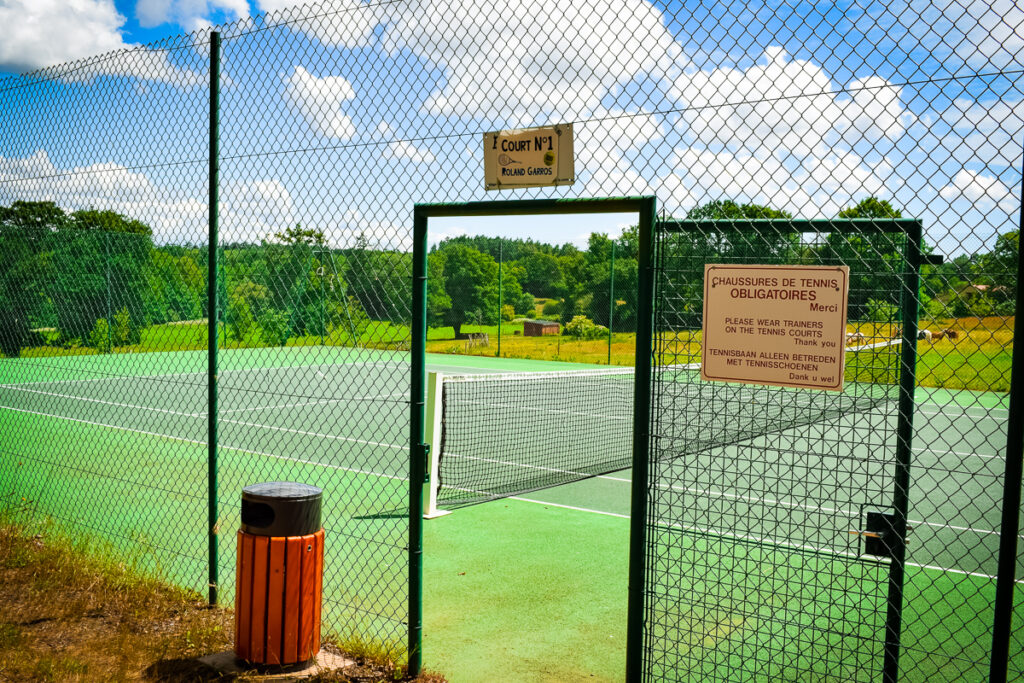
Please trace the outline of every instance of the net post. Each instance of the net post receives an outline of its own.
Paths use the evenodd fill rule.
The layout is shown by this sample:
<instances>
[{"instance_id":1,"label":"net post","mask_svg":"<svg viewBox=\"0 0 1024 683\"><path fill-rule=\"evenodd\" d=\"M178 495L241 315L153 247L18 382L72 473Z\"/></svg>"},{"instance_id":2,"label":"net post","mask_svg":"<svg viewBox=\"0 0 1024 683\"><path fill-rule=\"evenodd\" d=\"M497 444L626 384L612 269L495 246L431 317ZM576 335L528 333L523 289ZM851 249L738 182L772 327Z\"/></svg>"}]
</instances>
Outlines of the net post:
<instances>
[{"instance_id":1,"label":"net post","mask_svg":"<svg viewBox=\"0 0 1024 683\"><path fill-rule=\"evenodd\" d=\"M424 503L423 518L432 519L450 514L450 511L437 510L437 498L440 482L439 473L441 450L441 437L443 410L443 390L444 374L435 372L429 372L427 380L425 415L425 440L428 450L429 461L428 480L424 482Z\"/></svg>"},{"instance_id":2,"label":"net post","mask_svg":"<svg viewBox=\"0 0 1024 683\"><path fill-rule=\"evenodd\" d=\"M209 195L208 218L209 223L208 250L207 316L208 322L208 499L208 600L211 605L217 604L218 596L218 515L217 448L218 436L217 432L218 394L217 382L218 364L218 328L219 308L218 304L219 194L219 96L221 33L211 31L209 121Z\"/></svg>"},{"instance_id":3,"label":"net post","mask_svg":"<svg viewBox=\"0 0 1024 683\"><path fill-rule=\"evenodd\" d=\"M656 198L644 198L639 210L638 297L638 313L635 355L633 449L629 559L626 649L626 683L640 683L644 672L643 652L646 566L646 522L648 475L650 451L651 380L653 358L653 324L654 224L656 212Z\"/></svg>"}]
</instances>

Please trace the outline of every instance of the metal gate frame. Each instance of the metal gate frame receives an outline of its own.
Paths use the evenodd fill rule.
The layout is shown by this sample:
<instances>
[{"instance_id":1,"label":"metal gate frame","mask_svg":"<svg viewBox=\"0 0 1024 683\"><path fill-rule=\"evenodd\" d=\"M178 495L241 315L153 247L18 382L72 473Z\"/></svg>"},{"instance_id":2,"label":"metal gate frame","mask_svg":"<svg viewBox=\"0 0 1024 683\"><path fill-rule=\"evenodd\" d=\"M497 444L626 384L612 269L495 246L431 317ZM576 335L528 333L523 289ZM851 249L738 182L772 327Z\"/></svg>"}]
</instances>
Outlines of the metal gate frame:
<instances>
[{"instance_id":1,"label":"metal gate frame","mask_svg":"<svg viewBox=\"0 0 1024 683\"><path fill-rule=\"evenodd\" d=\"M882 674L884 683L896 683L898 677L910 477L917 343L917 329L923 225L916 219L873 218L867 219L740 219L660 220L653 226L640 225L640 307L636 352L636 373L637 379L635 421L637 439L641 436L640 424L647 436L641 453L634 451L634 489L636 493L637 462L642 460L644 508L637 510L638 497L634 493L630 557L630 578L631 582L627 663L627 681L641 681L651 673L644 669L645 655L649 650L643 615L647 614L648 604L633 605L633 576L647 578L646 556L647 492L657 482L647 481L649 459L652 453L653 415L651 404L653 383L640 387L640 376L651 378L654 361L653 309L657 257L655 241L656 233L678 232L690 230L771 231L775 233L884 233L905 234L900 310L902 321L897 433L892 528L886 540L892 552L889 580ZM645 583L641 592L646 599L647 593Z\"/></svg>"},{"instance_id":2,"label":"metal gate frame","mask_svg":"<svg viewBox=\"0 0 1024 683\"><path fill-rule=\"evenodd\" d=\"M429 486L429 446L424 442L426 373L427 230L430 217L476 217L518 215L602 213L637 213L641 237L639 264L651 263L650 250L656 211L656 197L648 196L570 199L507 200L458 203L415 204L413 214L413 267L410 414L409 565L408 671L411 676L418 676L422 668L423 526L424 485ZM641 663L643 625L641 615L644 599L644 586L642 570L645 526L648 438L647 423L649 402L636 401L634 405L634 423L644 429L635 429L633 439L633 473L631 497L630 571L628 581L627 680L640 680L629 672ZM637 348L650 348L652 314L650 296L639 301ZM649 396L651 362L647 362L643 368L637 367L635 390ZM644 292L644 279L651 271L641 265L639 289ZM638 549L641 557L633 557Z\"/></svg>"}]
</instances>

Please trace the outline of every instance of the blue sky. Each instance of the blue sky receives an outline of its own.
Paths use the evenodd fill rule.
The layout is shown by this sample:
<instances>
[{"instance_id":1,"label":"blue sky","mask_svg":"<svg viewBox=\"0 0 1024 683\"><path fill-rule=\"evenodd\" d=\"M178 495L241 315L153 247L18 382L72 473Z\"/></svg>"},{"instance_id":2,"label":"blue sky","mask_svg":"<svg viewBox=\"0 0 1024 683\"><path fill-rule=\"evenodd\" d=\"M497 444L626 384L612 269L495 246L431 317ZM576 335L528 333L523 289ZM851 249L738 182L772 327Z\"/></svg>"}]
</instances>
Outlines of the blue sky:
<instances>
[{"instance_id":1,"label":"blue sky","mask_svg":"<svg viewBox=\"0 0 1024 683\"><path fill-rule=\"evenodd\" d=\"M400 233L412 201L499 198L481 190L479 133L500 128L576 121L577 184L572 188L520 192L517 196L597 196L655 193L661 206L676 215L714 198L762 203L805 217L826 217L868 195L881 196L924 220L930 237L947 254L983 248L1018 221L1023 109L1024 12L1011 0L806 3L700 3L690 0L651 5L641 0L502 0L501 20L472 0L440 0L369 4L336 0L344 12L283 15L300 20L247 42L246 27L269 24L254 14L292 6L280 0L0 0L0 72L17 73L196 31L196 44L185 50L136 52L129 72L97 64L90 75L62 76L32 103L41 106L48 97L66 109L55 112L28 107L0 141L0 202L41 193L70 208L105 203L148 221L164 239L174 239L201 224L201 178L160 167L172 157L202 157L197 129L160 128L158 145L117 133L154 128L153 111L197 106L205 68L201 31L213 24L241 20L225 50L226 98L246 94L226 110L224 147L233 153L322 148L323 187L311 189L295 163L278 157L233 166L223 195L226 232L251 239L290 221L325 225L341 236L372 228ZM560 218L553 221L448 221L431 224L437 235L484 232L580 243L591 229L615 234L630 216ZM32 180L86 170L93 183L55 190ZM499 24L524 25L556 5L557 15L541 16L543 32L501 30ZM125 111L109 115L116 97L129 97ZM266 63L247 60L251 51L267 50Z\"/></svg>"}]
</instances>

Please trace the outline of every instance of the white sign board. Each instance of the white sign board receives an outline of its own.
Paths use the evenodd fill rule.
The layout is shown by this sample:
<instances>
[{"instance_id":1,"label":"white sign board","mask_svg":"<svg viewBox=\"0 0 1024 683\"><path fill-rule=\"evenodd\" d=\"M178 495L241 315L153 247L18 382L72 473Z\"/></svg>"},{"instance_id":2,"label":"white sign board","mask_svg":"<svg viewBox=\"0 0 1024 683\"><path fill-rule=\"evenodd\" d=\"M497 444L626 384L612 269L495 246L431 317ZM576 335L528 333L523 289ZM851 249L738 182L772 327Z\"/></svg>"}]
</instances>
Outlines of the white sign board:
<instances>
[{"instance_id":1,"label":"white sign board","mask_svg":"<svg viewBox=\"0 0 1024 683\"><path fill-rule=\"evenodd\" d=\"M701 379L841 391L844 379L849 268L845 266L780 266L705 264Z\"/></svg>"},{"instance_id":2,"label":"white sign board","mask_svg":"<svg viewBox=\"0 0 1024 683\"><path fill-rule=\"evenodd\" d=\"M484 153L485 186L486 190L569 185L575 183L573 136L572 124L483 133Z\"/></svg>"}]
</instances>

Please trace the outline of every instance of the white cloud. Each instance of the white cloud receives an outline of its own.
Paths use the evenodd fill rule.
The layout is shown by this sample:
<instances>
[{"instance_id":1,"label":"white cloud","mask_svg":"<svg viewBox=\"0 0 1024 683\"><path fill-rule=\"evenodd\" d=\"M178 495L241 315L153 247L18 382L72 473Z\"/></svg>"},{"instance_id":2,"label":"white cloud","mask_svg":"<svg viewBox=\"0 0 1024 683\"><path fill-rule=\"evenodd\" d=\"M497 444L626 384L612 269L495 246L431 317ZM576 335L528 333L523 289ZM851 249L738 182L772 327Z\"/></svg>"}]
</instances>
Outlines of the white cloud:
<instances>
[{"instance_id":1,"label":"white cloud","mask_svg":"<svg viewBox=\"0 0 1024 683\"><path fill-rule=\"evenodd\" d=\"M208 206L206 195L194 195L168 184L157 183L144 173L130 170L121 165L108 162L70 168L55 166L44 149L22 158L0 158L0 205L7 205L16 200L52 201L68 212L89 208L110 210L143 222L152 228L156 242L179 242L202 243L206 241L208 225ZM222 240L258 240L295 224L297 220L294 202L288 189L277 179L225 182L221 191L220 223ZM202 187L201 178L195 177L189 186ZM173 176L177 184L182 182L181 176ZM54 182L54 176L60 176L60 182Z\"/></svg>"},{"instance_id":2,"label":"white cloud","mask_svg":"<svg viewBox=\"0 0 1024 683\"><path fill-rule=\"evenodd\" d=\"M992 67L1004 68L1010 65L1024 63L1024 8L1015 0L946 0L937 4L942 10L942 21L934 22L932 30L942 35L945 43L970 65L976 68Z\"/></svg>"},{"instance_id":3,"label":"white cloud","mask_svg":"<svg viewBox=\"0 0 1024 683\"><path fill-rule=\"evenodd\" d=\"M971 99L956 99L940 116L950 127L953 133L945 137L943 144L951 156L962 161L972 161L992 166L1020 168L1022 161L1020 139L1024 126L1024 100L994 100L983 102Z\"/></svg>"},{"instance_id":4,"label":"white cloud","mask_svg":"<svg viewBox=\"0 0 1024 683\"><path fill-rule=\"evenodd\" d=\"M176 23L190 31L197 30L207 27L212 23L210 17L214 12L222 11L237 19L249 16L249 7L248 0L138 0L136 7L136 17L142 27L151 27L170 22Z\"/></svg>"},{"instance_id":5,"label":"white cloud","mask_svg":"<svg viewBox=\"0 0 1024 683\"><path fill-rule=\"evenodd\" d=\"M623 0L521 0L502 4L500 14L480 11L477 0L418 0L381 6L384 31L381 44L391 55L407 49L445 70L444 85L429 96L425 108L433 114L475 117L523 123L538 119L559 119L595 109L605 94L638 75L665 67L662 55L669 53L675 44L663 24L662 14L648 3Z\"/></svg>"},{"instance_id":6,"label":"white cloud","mask_svg":"<svg viewBox=\"0 0 1024 683\"><path fill-rule=\"evenodd\" d=\"M851 97L841 97L822 68L806 60L792 60L782 47L768 47L758 63L744 70L726 67L709 71L689 69L673 81L669 93L687 106L684 116L691 135L702 145L738 150L742 148L754 153L783 156L791 154L800 159L842 140L851 145L864 141L874 143L884 138L895 139L901 135L910 121L900 102L900 89L875 76L850 83Z\"/></svg>"},{"instance_id":7,"label":"white cloud","mask_svg":"<svg viewBox=\"0 0 1024 683\"><path fill-rule=\"evenodd\" d=\"M689 148L676 151L671 164L679 171L658 182L658 198L669 213L679 213L712 200L727 199L764 205L807 218L829 217L866 196L886 196L885 178L891 170L884 161L871 166L855 154L837 150L820 157L807 157L797 166L791 166L772 155L761 156L745 151L734 153L727 151L717 152Z\"/></svg>"},{"instance_id":8,"label":"white cloud","mask_svg":"<svg viewBox=\"0 0 1024 683\"><path fill-rule=\"evenodd\" d=\"M1017 203L1014 199L1008 187L994 176L989 176L966 169L961 169L952 180L950 184L945 186L939 191L939 195L951 203L955 201L968 201L981 211L989 211L997 207L1008 213L1013 212L1017 207Z\"/></svg>"},{"instance_id":9,"label":"white cloud","mask_svg":"<svg viewBox=\"0 0 1024 683\"><path fill-rule=\"evenodd\" d=\"M355 91L347 80L339 76L316 77L300 66L296 66L291 75L285 79L286 86L285 95L288 104L304 118L308 124L324 136L346 141L355 135L355 127L350 117L341 111L342 103L355 97Z\"/></svg>"},{"instance_id":10,"label":"white cloud","mask_svg":"<svg viewBox=\"0 0 1024 683\"><path fill-rule=\"evenodd\" d=\"M302 5L297 5L294 0L257 0L257 8L262 12L275 12L274 23L287 21L290 29L312 36L324 45L351 49L371 45L374 28L381 22L382 12L377 5L366 6L357 0L336 0L326 7L315 5L316 9L312 11Z\"/></svg>"},{"instance_id":11,"label":"white cloud","mask_svg":"<svg viewBox=\"0 0 1024 683\"><path fill-rule=\"evenodd\" d=\"M397 140L388 144L382 151L382 155L385 159L406 160L416 163L431 163L436 160L434 153L426 147L420 148L408 141ZM378 136L384 138L394 137L394 132L388 123L382 121L377 128Z\"/></svg>"},{"instance_id":12,"label":"white cloud","mask_svg":"<svg viewBox=\"0 0 1024 683\"><path fill-rule=\"evenodd\" d=\"M0 5L0 24L3 28L3 35L0 41L0 70L23 72L127 47L121 36L120 29L126 20L115 8L113 0L1 0Z\"/></svg>"}]
</instances>

